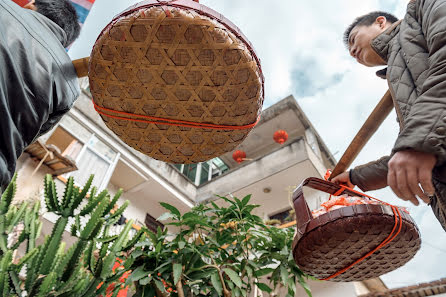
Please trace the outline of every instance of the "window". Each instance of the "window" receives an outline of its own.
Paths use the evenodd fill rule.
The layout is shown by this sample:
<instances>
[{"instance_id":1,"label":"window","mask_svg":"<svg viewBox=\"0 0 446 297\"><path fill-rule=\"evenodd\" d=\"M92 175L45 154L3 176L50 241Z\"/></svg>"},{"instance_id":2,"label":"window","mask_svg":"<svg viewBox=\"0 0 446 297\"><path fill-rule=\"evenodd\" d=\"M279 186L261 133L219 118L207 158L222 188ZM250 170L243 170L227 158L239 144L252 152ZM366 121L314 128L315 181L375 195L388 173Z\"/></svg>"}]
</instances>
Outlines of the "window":
<instances>
[{"instance_id":1,"label":"window","mask_svg":"<svg viewBox=\"0 0 446 297\"><path fill-rule=\"evenodd\" d=\"M229 167L219 158L215 158L212 160L212 172L211 177L213 178L220 175L229 170Z\"/></svg>"},{"instance_id":2,"label":"window","mask_svg":"<svg viewBox=\"0 0 446 297\"><path fill-rule=\"evenodd\" d=\"M146 212L145 224L149 230L156 233L157 231L157 227L159 227L163 230L164 229L164 225L158 221L153 217L147 213Z\"/></svg>"},{"instance_id":3,"label":"window","mask_svg":"<svg viewBox=\"0 0 446 297\"><path fill-rule=\"evenodd\" d=\"M175 167L185 176L191 181L195 183L197 186L219 176L230 169L220 158L215 158L209 161L195 164L174 164Z\"/></svg>"},{"instance_id":4,"label":"window","mask_svg":"<svg viewBox=\"0 0 446 297\"><path fill-rule=\"evenodd\" d=\"M80 186L84 185L91 174L95 175L92 186L95 186L100 190L104 189L108 182L119 158L119 153L114 151L92 133L85 128L80 124L69 116L65 116L46 143L57 146L61 151L62 155L70 157L75 160L78 170L64 175L67 178L71 176L75 178L75 183Z\"/></svg>"},{"instance_id":5,"label":"window","mask_svg":"<svg viewBox=\"0 0 446 297\"><path fill-rule=\"evenodd\" d=\"M294 217L294 214L290 214L291 208L290 208L286 210L276 214L272 215L269 216L270 220L276 219L280 221L282 224L286 222L294 220L293 215Z\"/></svg>"}]
</instances>

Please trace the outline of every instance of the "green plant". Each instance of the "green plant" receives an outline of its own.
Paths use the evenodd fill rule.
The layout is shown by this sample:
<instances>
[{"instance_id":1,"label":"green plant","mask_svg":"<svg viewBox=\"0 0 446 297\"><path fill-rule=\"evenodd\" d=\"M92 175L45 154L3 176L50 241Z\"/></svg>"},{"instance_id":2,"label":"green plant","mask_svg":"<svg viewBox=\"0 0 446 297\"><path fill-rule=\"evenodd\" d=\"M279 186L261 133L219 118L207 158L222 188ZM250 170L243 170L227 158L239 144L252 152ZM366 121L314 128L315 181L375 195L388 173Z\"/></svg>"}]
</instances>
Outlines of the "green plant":
<instances>
[{"instance_id":1,"label":"green plant","mask_svg":"<svg viewBox=\"0 0 446 297\"><path fill-rule=\"evenodd\" d=\"M158 229L156 233L150 234L147 239L135 245L132 256L135 260L132 266L133 272L126 282L136 282L136 296L172 296L176 297L193 296L247 296L255 287L274 296L281 287L288 291L287 296L294 296L296 291L296 283L300 283L311 297L311 293L306 283L306 276L296 265L291 254L291 248L294 232L293 228L281 229L265 225L260 218L252 213L257 206L249 204L250 196L246 196L241 200L236 198L232 199L221 197L229 205L222 207L215 204L197 206L183 215L174 206L164 203L160 204L169 211L162 215L158 220L171 220L166 224L176 229L176 234L169 234L167 230Z\"/></svg>"},{"instance_id":2,"label":"green plant","mask_svg":"<svg viewBox=\"0 0 446 297\"><path fill-rule=\"evenodd\" d=\"M0 291L2 296L95 296L105 292L107 286L121 277L131 266L133 259L129 259L123 262L124 269L113 272L112 267L122 252L129 251L142 236L144 231L139 232L129 241L129 232L132 226L132 221L128 222L119 236L109 236L109 227L118 220L129 203L127 201L113 214L109 213L121 195L120 190L112 199L106 190L96 195L96 188L90 189L93 176L90 177L85 186L81 189L75 186L73 178L69 178L62 199L58 197L55 183L49 174L44 179L45 187L45 201L47 209L59 216L50 236L46 236L43 245L36 246L36 241L40 234L42 223L39 219L40 203L32 205L24 204L17 208L11 204L16 191L16 176L2 195L0 203ZM78 239L67 251L61 237L72 219L71 235ZM26 254L16 262L13 258L15 251L22 243L26 243ZM8 236L16 231L20 234L12 241L8 242ZM81 225L81 217L89 218L85 225ZM81 205L89 192L89 200L85 205ZM99 255L95 258L94 251L99 248ZM17 230L18 226L22 226L23 231Z\"/></svg>"},{"instance_id":3,"label":"green plant","mask_svg":"<svg viewBox=\"0 0 446 297\"><path fill-rule=\"evenodd\" d=\"M280 225L281 224L280 220L276 219L273 219L265 221L265 225L272 226L276 225Z\"/></svg>"}]
</instances>

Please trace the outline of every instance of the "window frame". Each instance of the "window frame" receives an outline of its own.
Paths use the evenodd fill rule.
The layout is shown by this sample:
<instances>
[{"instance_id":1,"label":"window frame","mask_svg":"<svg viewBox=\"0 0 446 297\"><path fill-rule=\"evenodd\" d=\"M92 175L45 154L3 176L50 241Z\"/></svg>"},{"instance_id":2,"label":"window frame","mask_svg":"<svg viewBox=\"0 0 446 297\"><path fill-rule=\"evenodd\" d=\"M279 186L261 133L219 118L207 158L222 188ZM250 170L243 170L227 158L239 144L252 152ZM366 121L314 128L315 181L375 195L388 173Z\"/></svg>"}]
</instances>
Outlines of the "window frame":
<instances>
[{"instance_id":1,"label":"window frame","mask_svg":"<svg viewBox=\"0 0 446 297\"><path fill-rule=\"evenodd\" d=\"M200 186L200 185L210 181L215 178L230 170L229 166L220 158L216 157L208 161L192 164L172 164L172 166L176 168L180 173L190 181L193 182L196 186ZM203 168L203 164L208 164L208 169L207 180L201 181L201 177ZM194 177L188 175L185 171L186 168L190 168L190 166L195 166L195 172ZM213 161L218 158L223 165L226 166L226 171ZM218 175L214 175L215 172Z\"/></svg>"},{"instance_id":2,"label":"window frame","mask_svg":"<svg viewBox=\"0 0 446 297\"><path fill-rule=\"evenodd\" d=\"M85 126L74 117L69 117L74 121L82 127L91 133L87 141L85 142L78 138L72 129L61 121L57 125L52 132L53 135L57 128L62 128L68 133L78 142L82 145L82 148L78 154L75 159L76 164L78 164L80 159L82 158L86 150L88 149L94 153L95 155L108 164L108 168L98 187L98 192L99 192L105 189L110 181L112 175L121 156L120 152L115 151L114 149L99 137L98 137L96 133ZM109 160L109 159L99 152L89 143L94 138L103 143L109 148L116 153L116 154L113 160ZM68 178L72 176L76 171L74 171L63 175L64 178ZM78 186L83 186L76 183L76 180L75 183ZM47 140L51 138L52 134Z\"/></svg>"}]
</instances>

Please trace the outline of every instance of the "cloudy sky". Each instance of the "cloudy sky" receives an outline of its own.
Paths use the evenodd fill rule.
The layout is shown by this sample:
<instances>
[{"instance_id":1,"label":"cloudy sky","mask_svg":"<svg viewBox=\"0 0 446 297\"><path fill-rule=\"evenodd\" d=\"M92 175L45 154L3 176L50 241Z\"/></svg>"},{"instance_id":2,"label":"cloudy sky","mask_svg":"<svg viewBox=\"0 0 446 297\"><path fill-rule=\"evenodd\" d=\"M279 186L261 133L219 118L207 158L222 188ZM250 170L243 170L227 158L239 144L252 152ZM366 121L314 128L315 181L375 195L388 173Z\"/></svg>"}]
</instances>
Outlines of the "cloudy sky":
<instances>
[{"instance_id":1,"label":"cloudy sky","mask_svg":"<svg viewBox=\"0 0 446 297\"><path fill-rule=\"evenodd\" d=\"M387 89L387 85L385 81L376 77L374 73L377 69L364 67L356 63L348 54L342 42L342 33L355 17L374 10L383 10L393 13L399 18L403 17L408 0L402 0L320 0L316 1L298 0L284 0L280 1L262 0L202 0L201 2L226 16L240 28L253 44L261 60L266 80L266 91L265 108L291 94L295 97L335 157L339 159L360 127ZM388 287L392 288L430 281L446 277L446 235L432 213L431 209L426 205L415 207L396 198L389 189L372 193L377 197L392 203L407 206L419 226L422 236L422 247L413 260L403 267L382 277ZM96 0L79 39L71 48L70 54L73 59L89 56L93 44L99 33L116 14L139 1L129 0L110 1L104 0ZM355 165L374 160L390 152L398 132L397 116L392 113L356 160Z\"/></svg>"}]
</instances>

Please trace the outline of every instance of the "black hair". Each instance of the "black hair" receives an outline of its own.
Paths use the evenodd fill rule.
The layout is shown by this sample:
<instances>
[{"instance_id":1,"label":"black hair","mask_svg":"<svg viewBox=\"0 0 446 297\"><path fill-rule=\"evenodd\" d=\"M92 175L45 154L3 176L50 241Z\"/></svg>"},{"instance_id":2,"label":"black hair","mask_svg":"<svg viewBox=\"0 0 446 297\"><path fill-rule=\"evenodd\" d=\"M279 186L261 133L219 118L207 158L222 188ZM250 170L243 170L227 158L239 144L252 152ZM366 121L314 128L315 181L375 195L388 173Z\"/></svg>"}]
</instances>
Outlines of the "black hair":
<instances>
[{"instance_id":1,"label":"black hair","mask_svg":"<svg viewBox=\"0 0 446 297\"><path fill-rule=\"evenodd\" d=\"M375 11L359 17L354 20L353 23L348 26L344 33L343 39L346 46L349 47L349 36L352 30L357 26L368 26L372 25L379 16L383 16L391 23L397 22L399 20L395 16L389 13L380 11Z\"/></svg>"},{"instance_id":2,"label":"black hair","mask_svg":"<svg viewBox=\"0 0 446 297\"><path fill-rule=\"evenodd\" d=\"M75 9L71 3L67 0L35 0L35 5L39 13L45 16L51 20L59 26L64 30L67 36L67 42L63 46L67 47L69 45L79 36L80 32L80 26L78 20L78 16Z\"/></svg>"}]
</instances>

